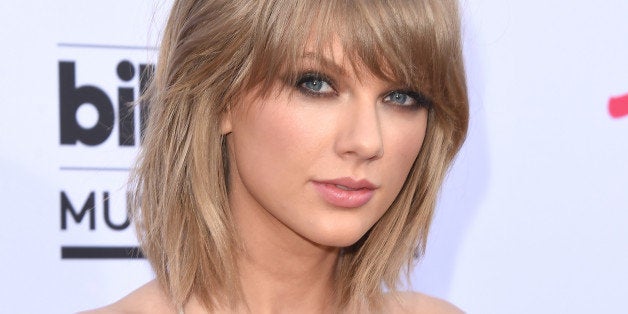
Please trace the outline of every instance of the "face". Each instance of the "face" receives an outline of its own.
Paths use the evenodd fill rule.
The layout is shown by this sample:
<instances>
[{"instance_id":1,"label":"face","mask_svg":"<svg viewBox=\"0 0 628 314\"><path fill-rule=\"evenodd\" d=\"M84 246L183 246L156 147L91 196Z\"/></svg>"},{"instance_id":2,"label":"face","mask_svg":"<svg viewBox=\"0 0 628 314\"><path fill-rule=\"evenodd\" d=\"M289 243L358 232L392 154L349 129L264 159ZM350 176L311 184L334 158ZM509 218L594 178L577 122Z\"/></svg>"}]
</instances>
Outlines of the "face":
<instances>
[{"instance_id":1,"label":"face","mask_svg":"<svg viewBox=\"0 0 628 314\"><path fill-rule=\"evenodd\" d=\"M237 228L252 228L295 235L299 238L324 246L345 247L355 243L379 220L397 196L421 147L426 129L428 103L421 93L382 80L363 70L353 71L348 62L335 63L331 60L343 60L343 50L335 48L324 64L317 64L307 57L303 59L302 74L297 82L278 81L269 96L263 99L256 98L253 91L245 99L242 105L224 116L221 129L227 135L230 169L229 201L237 224L248 224Z\"/></svg>"}]
</instances>

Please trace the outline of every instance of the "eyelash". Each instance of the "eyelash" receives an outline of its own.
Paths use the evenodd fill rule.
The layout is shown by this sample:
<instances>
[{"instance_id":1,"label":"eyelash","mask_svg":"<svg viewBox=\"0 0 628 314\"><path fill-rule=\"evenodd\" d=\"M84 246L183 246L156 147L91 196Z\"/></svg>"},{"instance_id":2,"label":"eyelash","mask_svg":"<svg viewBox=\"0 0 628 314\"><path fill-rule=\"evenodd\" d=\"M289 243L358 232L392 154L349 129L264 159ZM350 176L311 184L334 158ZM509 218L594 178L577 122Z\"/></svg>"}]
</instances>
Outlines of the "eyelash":
<instances>
[{"instance_id":1,"label":"eyelash","mask_svg":"<svg viewBox=\"0 0 628 314\"><path fill-rule=\"evenodd\" d=\"M337 95L336 86L335 82L330 78L322 73L312 72L308 72L300 75L295 86L300 92L307 96L316 97L329 97ZM409 90L394 90L387 93L384 97L384 99L391 97L396 93L409 97L413 100L413 104L408 105L394 104L393 105L400 108L407 109L429 108L431 106L432 102L422 93ZM332 92L320 92L304 86L305 83L318 81L328 85L332 90Z\"/></svg>"},{"instance_id":2,"label":"eyelash","mask_svg":"<svg viewBox=\"0 0 628 314\"><path fill-rule=\"evenodd\" d=\"M300 75L297 81L296 86L299 91L306 95L316 97L326 97L333 96L337 95L335 84L333 80L325 75L318 73L313 72L309 72ZM328 85L334 92L321 92L315 91L310 88L304 86L304 84L314 81L319 81L324 83Z\"/></svg>"},{"instance_id":3,"label":"eyelash","mask_svg":"<svg viewBox=\"0 0 628 314\"><path fill-rule=\"evenodd\" d=\"M393 94L397 93L409 97L413 100L413 104L409 105L397 105L401 107L417 108L415 109L422 108L427 108L431 107L432 102L422 93L406 90L396 90L388 93L384 98L392 97Z\"/></svg>"}]
</instances>

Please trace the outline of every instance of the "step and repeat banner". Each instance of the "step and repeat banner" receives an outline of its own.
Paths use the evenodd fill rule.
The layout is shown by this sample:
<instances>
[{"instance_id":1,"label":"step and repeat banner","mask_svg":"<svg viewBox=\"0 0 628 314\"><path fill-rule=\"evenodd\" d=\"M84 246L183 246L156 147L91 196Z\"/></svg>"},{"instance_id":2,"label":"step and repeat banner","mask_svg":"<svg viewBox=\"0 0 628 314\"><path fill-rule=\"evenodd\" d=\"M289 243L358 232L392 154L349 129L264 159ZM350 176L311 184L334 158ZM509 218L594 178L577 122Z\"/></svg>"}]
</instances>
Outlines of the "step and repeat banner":
<instances>
[{"instance_id":1,"label":"step and repeat banner","mask_svg":"<svg viewBox=\"0 0 628 314\"><path fill-rule=\"evenodd\" d=\"M628 80L628 2L621 0L599 2L579 1L540 1L462 0L465 50L471 105L470 135L444 186L425 257L411 275L412 288L451 301L469 313L622 313L628 290ZM133 228L127 213L126 181L141 142L144 112L124 105L139 98L154 69L159 35L171 1L42 1L0 2L0 107L3 113L0 124L0 195L2 220L0 234L0 313L70 313L110 304L154 277L148 264L139 254Z\"/></svg>"}]
</instances>

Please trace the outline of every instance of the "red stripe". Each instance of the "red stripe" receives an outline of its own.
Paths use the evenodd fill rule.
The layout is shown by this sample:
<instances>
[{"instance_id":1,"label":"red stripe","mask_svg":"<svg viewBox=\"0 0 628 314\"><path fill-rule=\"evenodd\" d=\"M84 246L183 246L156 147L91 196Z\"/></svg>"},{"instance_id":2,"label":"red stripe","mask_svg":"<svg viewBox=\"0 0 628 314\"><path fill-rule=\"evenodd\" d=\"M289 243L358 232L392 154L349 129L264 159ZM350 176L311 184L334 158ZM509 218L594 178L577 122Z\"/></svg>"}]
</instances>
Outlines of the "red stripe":
<instances>
[{"instance_id":1,"label":"red stripe","mask_svg":"<svg viewBox=\"0 0 628 314\"><path fill-rule=\"evenodd\" d=\"M628 115L628 94L625 95L617 97L613 97L609 99L608 109L611 116L615 118L619 118Z\"/></svg>"}]
</instances>

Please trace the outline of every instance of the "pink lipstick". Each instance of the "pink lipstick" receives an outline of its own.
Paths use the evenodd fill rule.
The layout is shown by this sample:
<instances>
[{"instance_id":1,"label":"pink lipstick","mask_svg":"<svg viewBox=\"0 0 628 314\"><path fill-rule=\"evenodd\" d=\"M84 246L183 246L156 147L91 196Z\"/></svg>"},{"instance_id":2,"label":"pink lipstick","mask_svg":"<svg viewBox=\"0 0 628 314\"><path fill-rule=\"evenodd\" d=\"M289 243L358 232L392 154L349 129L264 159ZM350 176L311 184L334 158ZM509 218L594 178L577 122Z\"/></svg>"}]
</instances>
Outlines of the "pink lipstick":
<instances>
[{"instance_id":1,"label":"pink lipstick","mask_svg":"<svg viewBox=\"0 0 628 314\"><path fill-rule=\"evenodd\" d=\"M348 177L330 180L316 181L312 181L316 190L325 201L334 206L346 208L355 208L365 205L372 197L375 191L378 187L367 180L355 180Z\"/></svg>"}]
</instances>

